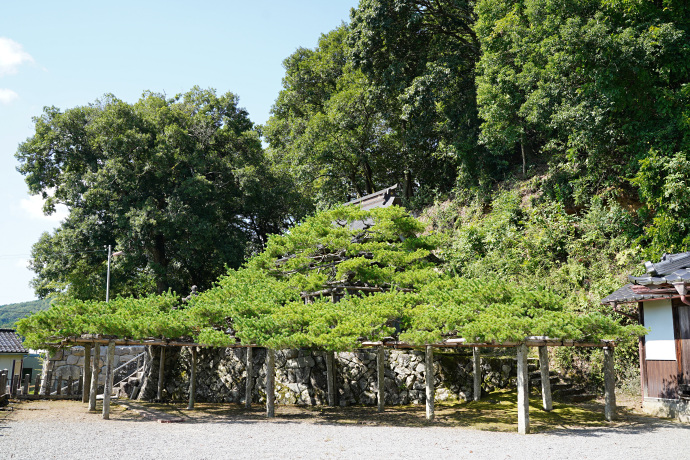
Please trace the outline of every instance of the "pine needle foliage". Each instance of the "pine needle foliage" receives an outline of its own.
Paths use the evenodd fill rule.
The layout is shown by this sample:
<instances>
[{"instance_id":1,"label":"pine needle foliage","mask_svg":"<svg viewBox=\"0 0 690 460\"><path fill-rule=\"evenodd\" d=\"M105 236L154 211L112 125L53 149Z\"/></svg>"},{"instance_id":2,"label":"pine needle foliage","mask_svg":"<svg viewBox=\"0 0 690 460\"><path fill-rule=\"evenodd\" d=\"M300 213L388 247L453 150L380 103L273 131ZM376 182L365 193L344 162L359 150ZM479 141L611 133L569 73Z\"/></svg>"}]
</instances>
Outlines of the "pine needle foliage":
<instances>
[{"instance_id":1,"label":"pine needle foliage","mask_svg":"<svg viewBox=\"0 0 690 460\"><path fill-rule=\"evenodd\" d=\"M519 341L528 336L539 335L578 340L610 339L644 333L640 326L622 326L615 320L595 312L583 314L567 307L561 296L548 290L522 286L497 279L468 279L440 273L433 252L437 245L437 235L423 232L423 225L400 207L366 210L350 206L317 213L287 233L270 237L265 251L253 258L242 269L228 271L214 286L182 305L173 292L139 299L117 298L109 303L63 299L50 309L20 321L18 326L29 346L36 347L83 334L99 334L137 340L151 337L186 340L220 347L238 344L252 344L273 348L305 348L338 351L356 349L363 340L377 341L392 336L419 346L451 337L460 337L479 342Z\"/></svg>"}]
</instances>

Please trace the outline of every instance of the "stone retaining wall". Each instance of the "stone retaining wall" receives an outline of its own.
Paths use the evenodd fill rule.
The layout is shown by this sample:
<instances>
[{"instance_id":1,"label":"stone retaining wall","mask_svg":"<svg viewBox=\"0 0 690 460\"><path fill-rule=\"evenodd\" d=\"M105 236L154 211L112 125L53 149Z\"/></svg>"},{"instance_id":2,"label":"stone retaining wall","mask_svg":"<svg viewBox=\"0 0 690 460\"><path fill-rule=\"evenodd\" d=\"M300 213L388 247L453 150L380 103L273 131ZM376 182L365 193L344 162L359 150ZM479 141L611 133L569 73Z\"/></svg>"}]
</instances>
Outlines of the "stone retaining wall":
<instances>
[{"instance_id":1,"label":"stone retaining wall","mask_svg":"<svg viewBox=\"0 0 690 460\"><path fill-rule=\"evenodd\" d=\"M276 404L291 404L320 405L327 403L326 354L307 350L281 350L276 352ZM199 348L198 352L196 401L207 402L239 403L245 400L246 377L246 348ZM376 352L372 349L335 354L335 368L338 404L342 406L361 404L366 405L376 404ZM385 374L386 404L421 404L425 402L425 371L423 351L386 349ZM435 351L434 356L434 372L437 401L471 400L473 389L472 358L471 348L449 351ZM188 399L190 351L185 349L166 349L164 397L176 400ZM516 385L516 362L514 356L482 356L483 392ZM265 349L255 348L253 352L254 366L252 402L265 403ZM149 348L150 371L140 396L145 399L155 399L158 375L159 347Z\"/></svg>"},{"instance_id":2,"label":"stone retaining wall","mask_svg":"<svg viewBox=\"0 0 690 460\"><path fill-rule=\"evenodd\" d=\"M49 360L44 360L44 370L43 374L45 377L45 366L49 361L53 374L53 380L62 377L64 382L71 376L75 381L82 375L85 358L85 348L82 346L73 346L75 347L61 349L50 356ZM145 346L117 346L115 349L114 364L115 368L125 363L144 351ZM99 363L101 370L99 374L99 384L104 384L107 353L107 346L100 346Z\"/></svg>"}]
</instances>

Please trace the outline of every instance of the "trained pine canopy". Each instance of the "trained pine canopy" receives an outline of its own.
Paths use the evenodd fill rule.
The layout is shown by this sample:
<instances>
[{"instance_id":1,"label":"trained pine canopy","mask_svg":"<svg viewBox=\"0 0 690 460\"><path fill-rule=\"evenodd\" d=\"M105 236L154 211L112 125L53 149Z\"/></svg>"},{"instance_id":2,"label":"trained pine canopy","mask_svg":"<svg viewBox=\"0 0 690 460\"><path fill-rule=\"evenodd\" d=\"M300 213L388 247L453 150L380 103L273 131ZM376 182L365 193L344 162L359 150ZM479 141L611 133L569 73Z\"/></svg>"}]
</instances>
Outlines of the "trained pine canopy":
<instances>
[{"instance_id":1,"label":"trained pine canopy","mask_svg":"<svg viewBox=\"0 0 690 460\"><path fill-rule=\"evenodd\" d=\"M362 341L378 341L391 336L413 345L436 343L446 338L461 337L478 342L522 341L529 336L545 336L570 340L594 340L624 338L645 333L641 326L625 326L599 313L584 314L570 309L560 297L546 289L493 280L466 279L442 273L432 252L437 244L437 235L424 232L424 225L398 206L366 210L351 206L317 213L283 235L272 236L263 252L251 259L243 268L228 271L213 287L183 304L173 292L138 299L123 297L107 302L61 299L50 309L19 321L17 330L26 337L27 346L37 348L56 344L62 340L92 334L135 340L158 338L222 347L237 344L254 345L272 348L311 348L334 351L351 350L361 345Z\"/></svg>"}]
</instances>

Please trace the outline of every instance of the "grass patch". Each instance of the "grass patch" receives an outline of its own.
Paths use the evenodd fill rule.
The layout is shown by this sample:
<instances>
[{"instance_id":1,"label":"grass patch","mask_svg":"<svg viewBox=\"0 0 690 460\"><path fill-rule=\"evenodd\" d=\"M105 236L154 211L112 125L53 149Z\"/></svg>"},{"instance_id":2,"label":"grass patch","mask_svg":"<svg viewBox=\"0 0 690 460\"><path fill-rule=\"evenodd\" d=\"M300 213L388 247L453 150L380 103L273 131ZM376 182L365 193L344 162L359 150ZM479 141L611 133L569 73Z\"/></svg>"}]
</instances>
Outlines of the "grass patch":
<instances>
[{"instance_id":1,"label":"grass patch","mask_svg":"<svg viewBox=\"0 0 690 460\"><path fill-rule=\"evenodd\" d=\"M436 403L435 420L429 422L425 417L424 405L396 406L387 406L384 413L378 413L375 406L358 406L340 407L277 405L275 422L295 422L321 424L366 425L416 427L432 426L443 427L463 427L487 431L512 432L517 431L517 390L513 389L496 391L485 396L482 400L458 403ZM596 427L613 426L604 420L604 405L600 402L569 403L555 402L553 411L547 412L541 408L541 397L533 394L530 398L530 419L531 431L535 433L571 427ZM186 403L157 404L136 402L146 408L197 423L265 422L265 410L263 405L254 404L252 409L246 409L241 404L196 403L194 411L186 411ZM626 423L626 409L619 408L621 421L614 424Z\"/></svg>"}]
</instances>

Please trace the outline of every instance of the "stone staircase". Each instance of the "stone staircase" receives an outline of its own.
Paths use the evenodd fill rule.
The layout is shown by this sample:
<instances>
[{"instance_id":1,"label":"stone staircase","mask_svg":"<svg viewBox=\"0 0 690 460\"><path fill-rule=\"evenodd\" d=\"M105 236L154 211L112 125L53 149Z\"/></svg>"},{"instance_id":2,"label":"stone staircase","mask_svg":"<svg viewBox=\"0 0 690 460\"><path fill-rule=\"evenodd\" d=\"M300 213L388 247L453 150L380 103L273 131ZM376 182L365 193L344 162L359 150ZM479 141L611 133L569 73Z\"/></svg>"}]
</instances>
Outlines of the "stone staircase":
<instances>
[{"instance_id":1,"label":"stone staircase","mask_svg":"<svg viewBox=\"0 0 690 460\"><path fill-rule=\"evenodd\" d=\"M120 370L120 374L113 384L113 392L112 397L121 398L127 398L131 396L137 397L134 393L139 391L145 370L145 366L144 353L142 353L115 370Z\"/></svg>"}]
</instances>

